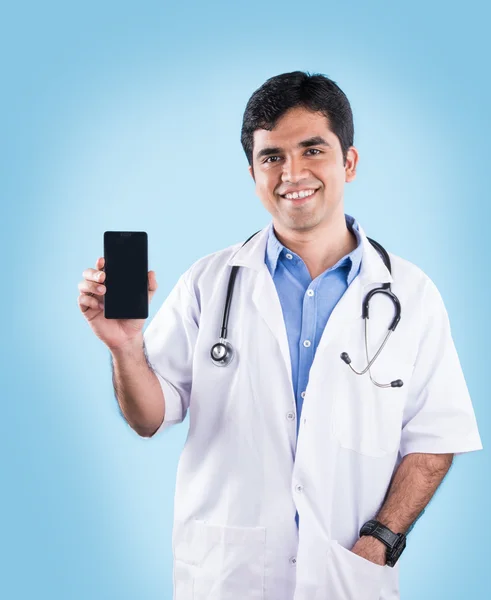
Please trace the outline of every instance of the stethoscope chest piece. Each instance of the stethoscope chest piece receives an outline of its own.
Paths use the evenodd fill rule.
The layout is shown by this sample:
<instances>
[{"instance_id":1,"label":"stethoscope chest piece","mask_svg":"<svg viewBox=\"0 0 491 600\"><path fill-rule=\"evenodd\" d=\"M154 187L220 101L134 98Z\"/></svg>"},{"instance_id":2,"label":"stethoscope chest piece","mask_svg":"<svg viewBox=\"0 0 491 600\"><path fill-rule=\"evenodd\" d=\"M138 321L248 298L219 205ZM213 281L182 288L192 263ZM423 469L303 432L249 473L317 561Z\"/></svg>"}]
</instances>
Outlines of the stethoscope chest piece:
<instances>
[{"instance_id":1,"label":"stethoscope chest piece","mask_svg":"<svg viewBox=\"0 0 491 600\"><path fill-rule=\"evenodd\" d=\"M214 364L221 367L229 365L233 359L235 354L231 345L226 339L220 337L220 341L213 345L210 352L211 358Z\"/></svg>"}]
</instances>

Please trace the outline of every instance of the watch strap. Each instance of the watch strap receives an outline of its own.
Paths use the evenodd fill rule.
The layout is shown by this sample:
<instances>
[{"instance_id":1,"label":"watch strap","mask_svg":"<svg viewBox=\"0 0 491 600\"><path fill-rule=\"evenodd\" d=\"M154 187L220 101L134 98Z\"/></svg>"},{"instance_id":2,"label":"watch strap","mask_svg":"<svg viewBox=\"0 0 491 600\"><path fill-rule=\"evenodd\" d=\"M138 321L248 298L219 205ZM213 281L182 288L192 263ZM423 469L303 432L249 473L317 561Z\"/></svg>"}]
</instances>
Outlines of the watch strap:
<instances>
[{"instance_id":1,"label":"watch strap","mask_svg":"<svg viewBox=\"0 0 491 600\"><path fill-rule=\"evenodd\" d=\"M390 529L379 522L375 520L370 520L363 526L360 532L360 536L366 535L370 535L379 539L383 543L390 549L394 548L395 545L399 538L399 534L394 533Z\"/></svg>"}]
</instances>

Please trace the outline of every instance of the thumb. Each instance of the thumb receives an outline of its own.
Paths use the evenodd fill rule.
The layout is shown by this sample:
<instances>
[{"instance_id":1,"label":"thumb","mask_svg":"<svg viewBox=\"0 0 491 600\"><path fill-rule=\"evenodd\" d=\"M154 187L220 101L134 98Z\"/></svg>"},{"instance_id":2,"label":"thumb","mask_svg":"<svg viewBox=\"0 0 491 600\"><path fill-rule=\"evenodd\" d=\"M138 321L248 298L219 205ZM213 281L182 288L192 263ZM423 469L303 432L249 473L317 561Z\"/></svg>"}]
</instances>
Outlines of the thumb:
<instances>
[{"instance_id":1,"label":"thumb","mask_svg":"<svg viewBox=\"0 0 491 600\"><path fill-rule=\"evenodd\" d=\"M156 291L158 287L156 276L154 271L149 271L148 274L148 282L149 300L151 300Z\"/></svg>"}]
</instances>

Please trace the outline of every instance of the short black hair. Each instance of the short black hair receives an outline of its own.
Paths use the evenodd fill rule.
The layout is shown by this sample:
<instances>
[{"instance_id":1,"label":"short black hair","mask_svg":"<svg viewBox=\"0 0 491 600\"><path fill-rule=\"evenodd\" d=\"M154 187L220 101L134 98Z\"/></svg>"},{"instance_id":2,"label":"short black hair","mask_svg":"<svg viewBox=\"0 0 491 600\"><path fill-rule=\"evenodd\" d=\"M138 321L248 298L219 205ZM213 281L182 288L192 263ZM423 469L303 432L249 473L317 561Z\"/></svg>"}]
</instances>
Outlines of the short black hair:
<instances>
[{"instance_id":1,"label":"short black hair","mask_svg":"<svg viewBox=\"0 0 491 600\"><path fill-rule=\"evenodd\" d=\"M288 110L299 106L314 111L320 112L327 118L330 129L339 139L345 164L348 148L353 145L354 132L353 117L350 104L345 94L334 81L322 74L311 74L307 72L296 71L280 74L269 79L251 95L244 112L241 133L241 143L250 166L253 166L253 141L254 131L258 129L272 130L280 118Z\"/></svg>"}]
</instances>

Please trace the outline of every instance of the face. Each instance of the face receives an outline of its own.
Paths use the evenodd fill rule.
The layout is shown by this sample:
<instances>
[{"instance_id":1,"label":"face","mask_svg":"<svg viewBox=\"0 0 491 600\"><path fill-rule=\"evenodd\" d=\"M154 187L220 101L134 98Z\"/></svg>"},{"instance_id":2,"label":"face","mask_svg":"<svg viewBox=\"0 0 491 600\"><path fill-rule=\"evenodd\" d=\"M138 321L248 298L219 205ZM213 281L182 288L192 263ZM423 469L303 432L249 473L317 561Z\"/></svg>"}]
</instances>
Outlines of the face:
<instances>
[{"instance_id":1,"label":"face","mask_svg":"<svg viewBox=\"0 0 491 600\"><path fill-rule=\"evenodd\" d=\"M286 112L271 131L261 129L254 131L253 160L253 168L249 167L249 171L255 182L257 194L272 217L276 229L282 232L295 231L309 231L327 224L337 216L342 215L344 223L344 209L343 205L344 183L352 181L355 177L358 154L353 146L348 150L346 164L344 165L339 139L329 128L328 120L320 113L310 111L304 108L297 107ZM305 197L284 196L290 192L315 191L313 194Z\"/></svg>"}]
</instances>

